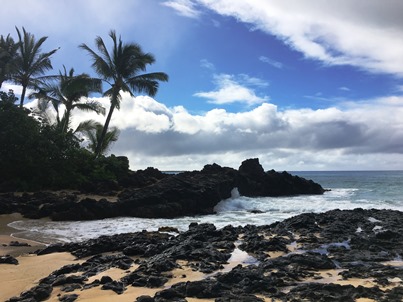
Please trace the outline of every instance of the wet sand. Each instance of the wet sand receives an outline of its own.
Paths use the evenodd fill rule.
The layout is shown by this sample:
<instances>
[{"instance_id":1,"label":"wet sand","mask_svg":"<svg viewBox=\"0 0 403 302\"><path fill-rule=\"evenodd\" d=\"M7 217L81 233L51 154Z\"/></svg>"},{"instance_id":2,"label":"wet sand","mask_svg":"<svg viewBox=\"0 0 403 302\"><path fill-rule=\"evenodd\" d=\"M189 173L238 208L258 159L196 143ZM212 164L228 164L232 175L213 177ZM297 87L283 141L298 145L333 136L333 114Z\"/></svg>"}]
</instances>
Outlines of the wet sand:
<instances>
[{"instance_id":1,"label":"wet sand","mask_svg":"<svg viewBox=\"0 0 403 302\"><path fill-rule=\"evenodd\" d=\"M44 247L44 244L12 236L14 229L7 226L10 222L23 219L18 213L9 215L0 215L0 256L8 254L14 256L18 261L19 265L5 264L0 264L0 301L5 301L14 296L19 296L21 292L28 290L39 284L40 280L65 265L85 262L86 259L78 260L69 253L55 253L39 256L28 253ZM98 301L102 302L111 301L133 302L138 297L144 295L154 296L158 292L180 282L202 280L214 274L206 274L193 270L189 262L180 260L176 261L180 267L165 273L173 276L163 287L151 288L129 286L120 296L111 290L101 290L101 286L94 287L89 289L78 289L68 293L62 291L60 287L55 286L51 295L47 301L56 302L62 296L68 294L75 294L79 295L78 301ZM345 280L338 274L344 269L333 269L315 271L315 278L307 278L298 284L314 282L345 285L349 284L355 287L361 286L370 288L378 285L371 279L363 279L353 278ZM117 281L138 268L138 264L133 264L128 271L117 268L111 268L89 278L84 283L89 284L95 280L99 280L104 276L108 276ZM247 253L236 249L228 263L221 271L229 271L249 257ZM403 281L399 278L393 278L388 286L381 289L389 289L401 285ZM216 299L200 299L186 297L187 302L211 302ZM30 247L13 246L9 245L11 241L17 241L21 243L28 243ZM403 265L401 261L390 261L384 264L399 267ZM284 252L274 252L267 253L273 258L284 256ZM291 252L297 252L298 241L288 247ZM356 302L370 302L375 301L367 298L358 298ZM258 296L266 301L275 301L260 295Z\"/></svg>"},{"instance_id":2,"label":"wet sand","mask_svg":"<svg viewBox=\"0 0 403 302\"><path fill-rule=\"evenodd\" d=\"M0 255L10 255L14 257L33 252L46 246L44 245L46 244L35 241L21 238L17 236L18 231L8 226L8 224L14 221L22 220L24 219L20 214L14 213L15 214L4 215L0 215ZM29 245L30 246L10 246L10 242L17 242Z\"/></svg>"}]
</instances>

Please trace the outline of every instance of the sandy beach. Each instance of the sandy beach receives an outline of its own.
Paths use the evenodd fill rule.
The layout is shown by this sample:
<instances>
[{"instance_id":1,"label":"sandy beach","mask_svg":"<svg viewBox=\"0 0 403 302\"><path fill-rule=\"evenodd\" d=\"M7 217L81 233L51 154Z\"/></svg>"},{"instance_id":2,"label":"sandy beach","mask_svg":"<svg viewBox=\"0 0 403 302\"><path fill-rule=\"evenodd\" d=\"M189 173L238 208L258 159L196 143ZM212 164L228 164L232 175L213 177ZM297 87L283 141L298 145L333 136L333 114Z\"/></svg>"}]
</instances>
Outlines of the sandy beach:
<instances>
[{"instance_id":1,"label":"sandy beach","mask_svg":"<svg viewBox=\"0 0 403 302\"><path fill-rule=\"evenodd\" d=\"M45 247L45 244L25 239L18 238L13 235L16 230L6 225L14 221L24 219L21 215L16 213L8 215L0 215L0 256L7 255L13 255L18 261L19 265L5 264L1 264L0 269L0 301L5 301L15 296L19 296L21 292L28 290L38 285L40 280L46 277L54 271L66 265L78 263L82 263L84 260L77 260L74 256L69 253L55 253L38 256L30 253ZM154 288L146 288L130 287L122 294L118 296L114 291L102 290L98 287L92 288L84 291L78 290L71 293L72 294L76 293L80 295L79 301L106 301L118 299L123 302L132 302L138 297L144 295L154 296L159 291L178 282L200 280L206 277L204 274L193 271L185 266L183 269L176 269L173 273L173 278L164 287ZM116 280L128 273L118 268L114 268L107 271L102 272L88 279L87 283L90 283L105 276L109 276ZM47 301L58 301L61 294L61 289L56 288L50 297ZM188 302L210 302L215 299L206 299L188 298ZM10 242L27 243L30 246L10 246ZM134 270L138 267L134 266L130 270ZM186 278L182 277L186 274Z\"/></svg>"},{"instance_id":2,"label":"sandy beach","mask_svg":"<svg viewBox=\"0 0 403 302\"><path fill-rule=\"evenodd\" d=\"M296 233L292 240L286 236L280 236L270 231L258 233L258 241L273 240L279 242L284 239L289 242L286 246L286 252L278 250L262 251L261 255L270 262L257 261L258 254L240 249L240 244L252 240L254 232L247 234L241 233L233 239L236 247L230 249L231 257L219 267L204 273L200 270L200 265L203 261L192 259L192 250L186 252L189 260L176 259L170 269L155 270L151 268L155 264L156 257L125 256L120 247L100 254L98 249L110 241L113 246L128 236L106 239L104 243L96 241L84 243L80 246L75 246L73 251L92 251L79 259L67 251L52 251L48 254L38 255L29 253L47 246L38 242L16 238L13 234L14 230L6 225L10 222L23 219L18 213L9 215L0 215L0 256L13 255L18 261L18 265L10 264L0 264L0 301L6 301L11 298L42 284L41 279L51 277L52 273L66 265L75 265L81 268L55 275L50 284L51 291L46 301L56 302L73 295L77 301L115 301L132 302L142 295L156 297L162 292L181 284L194 284L200 281L204 282L213 279L213 283L226 274L234 275L230 278L241 278L239 282L268 277L277 278L279 271L288 266L293 280L289 286L281 285L273 289L280 295L287 295L295 289L311 285L318 286L328 285L335 286L337 290L345 290L362 292L373 290L387 294L401 287L403 280L399 270L403 265L402 260L391 260L378 263L386 273L384 281L369 274L344 276L352 268L325 268L327 261L325 256L305 254L307 239L314 241L321 239L323 234L315 233L303 235ZM166 281L152 288L141 285L134 285L133 281L122 281L135 275L142 278L163 277ZM160 233L139 233L129 240L146 240L146 246L155 240L161 240L159 244L173 239ZM127 282L120 293L112 288L104 288L102 279L109 279L110 284L121 284ZM261 301L285 301L259 292L254 295ZM264 275L241 275L254 273L253 267L257 268L259 263L267 264ZM54 282L60 277L66 278L70 277L79 278L79 282L68 282L58 285ZM185 296L188 302L214 302L215 298L197 299L193 293L192 297ZM360 302L370 302L377 301L359 293L353 301ZM294 267L306 263L312 263L312 267L298 270L299 277L293 275ZM161 258L159 265L173 261L167 253L162 258L158 253L153 255ZM201 236L209 227L201 225L197 236ZM116 261L127 261L131 264L123 267L119 266ZM207 247L204 252L219 256L215 252ZM349 251L349 246L336 255L342 256L345 252ZM95 268L92 274L88 274L90 267ZM267 279L268 285L276 279ZM97 249L89 246L95 242ZM253 269L242 272L242 268ZM318 266L317 262L325 261ZM216 242L221 246L220 239ZM186 241L188 237L180 239ZM11 243L18 241L17 245ZM231 284L232 280L226 279ZM338 253L337 249L333 252Z\"/></svg>"},{"instance_id":3,"label":"sandy beach","mask_svg":"<svg viewBox=\"0 0 403 302\"><path fill-rule=\"evenodd\" d=\"M29 253L44 247L41 243L25 239L17 238L12 235L16 230L7 226L10 222L23 219L21 215L16 213L8 215L0 215L0 256L9 255L17 257L20 265L8 265L2 264L0 271L0 282L1 286L0 293L0 300L3 301L13 296L19 295L21 292L30 288L40 279L46 276L55 269L69 262L65 255L48 255L48 257L38 259L38 257ZM17 241L24 244L28 244L30 246L10 246L10 243ZM69 254L69 258L74 259Z\"/></svg>"}]
</instances>

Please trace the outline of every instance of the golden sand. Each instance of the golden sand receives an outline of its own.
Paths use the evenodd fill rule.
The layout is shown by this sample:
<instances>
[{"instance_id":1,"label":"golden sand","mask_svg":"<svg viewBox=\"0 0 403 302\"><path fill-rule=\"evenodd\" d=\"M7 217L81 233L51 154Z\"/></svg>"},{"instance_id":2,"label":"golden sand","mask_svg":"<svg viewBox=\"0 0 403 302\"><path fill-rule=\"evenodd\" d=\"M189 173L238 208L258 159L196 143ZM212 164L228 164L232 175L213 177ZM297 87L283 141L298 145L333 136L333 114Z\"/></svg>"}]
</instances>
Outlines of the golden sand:
<instances>
[{"instance_id":1,"label":"golden sand","mask_svg":"<svg viewBox=\"0 0 403 302\"><path fill-rule=\"evenodd\" d=\"M10 254L15 256L19 262L19 265L0 264L0 301L4 301L14 296L18 296L22 292L36 286L40 280L65 265L83 262L77 259L69 253L56 253L40 256L27 254L27 252L43 247L42 243L11 237L13 229L6 225L10 222L23 219L18 213L9 215L0 215L0 255ZM145 295L153 296L158 292L175 284L181 282L202 280L211 274L207 275L197 271L193 271L188 261L177 261L180 267L166 273L172 276L164 286L159 288L127 287L123 294L119 295L110 290L101 290L101 286L83 290L79 289L69 293L62 292L59 287L55 287L48 301L57 302L62 295L75 293L79 295L77 301L98 302L114 301L129 302L134 302L138 296ZM338 274L344 270L338 269L322 270L315 272L316 278L308 278L302 282L331 283L345 285L349 284L356 286L373 287L378 285L371 279L364 279L352 278L345 280ZM137 269L138 265L134 264L129 270L123 270L116 268L109 269L90 278L85 282L88 284L107 275L114 280L119 280L124 276ZM382 289L387 289L402 285L403 281L399 278L389 279L390 284ZM9 247L11 241L27 242L32 247ZM229 271L242 262L234 260L227 264L221 272ZM185 298L190 302L211 302L215 299ZM296 242L286 247L291 251L297 251L299 246ZM397 266L402 266L402 261L391 261L383 264ZM283 252L270 252L270 258L282 256ZM355 302L374 302L370 299L360 298ZM273 301L260 295L264 301Z\"/></svg>"},{"instance_id":2,"label":"golden sand","mask_svg":"<svg viewBox=\"0 0 403 302\"><path fill-rule=\"evenodd\" d=\"M68 264L77 263L74 256L69 253L56 253L42 256L30 255L23 255L16 258L19 262L19 265L2 264L0 271L0 283L1 287L0 292L0 301L4 301L14 296L18 296L21 292L29 289L37 285L40 279L46 277L54 271Z\"/></svg>"}]
</instances>

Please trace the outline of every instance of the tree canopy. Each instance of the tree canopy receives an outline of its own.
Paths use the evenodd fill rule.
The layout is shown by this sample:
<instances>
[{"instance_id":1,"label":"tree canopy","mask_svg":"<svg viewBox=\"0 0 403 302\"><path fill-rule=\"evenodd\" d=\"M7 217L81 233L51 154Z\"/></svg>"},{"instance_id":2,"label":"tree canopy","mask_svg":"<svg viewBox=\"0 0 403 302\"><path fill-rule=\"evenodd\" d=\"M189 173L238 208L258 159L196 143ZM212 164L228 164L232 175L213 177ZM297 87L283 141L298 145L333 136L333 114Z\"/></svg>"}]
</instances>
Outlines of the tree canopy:
<instances>
[{"instance_id":1,"label":"tree canopy","mask_svg":"<svg viewBox=\"0 0 403 302\"><path fill-rule=\"evenodd\" d=\"M118 139L119 129L109 126L114 109L120 109L121 92L129 92L132 96L136 92L154 95L158 92L159 82L168 80L168 76L162 72L145 73L147 66L155 62L153 55L142 51L141 47L134 43L124 44L114 31L109 33L114 45L109 53L101 37L95 39L98 52L93 51L84 43L79 46L89 53L93 61L92 66L100 78L93 78L85 73L75 75L73 67L68 71L64 66L57 76L46 74L52 70L51 59L57 48L45 53L41 49L48 37L37 38L22 27L22 32L16 27L18 39L16 43L10 35L0 37L0 88L4 81L11 81L22 86L22 92L19 98L15 96L14 91L0 91L0 161L1 165L0 182L0 191L31 190L65 188L78 188L93 181L116 180L127 174L129 170L128 161L114 156L105 156L112 143ZM100 103L90 98L95 92L110 97L111 106L104 125L90 120L82 122L77 129L72 129L70 124L71 116L75 110L85 110L103 114L105 110ZM35 111L23 107L28 87L34 91L29 97L38 100L38 107ZM56 120L52 121L44 118L43 113L50 105L56 114ZM102 88L102 82L111 85L105 92Z\"/></svg>"}]
</instances>

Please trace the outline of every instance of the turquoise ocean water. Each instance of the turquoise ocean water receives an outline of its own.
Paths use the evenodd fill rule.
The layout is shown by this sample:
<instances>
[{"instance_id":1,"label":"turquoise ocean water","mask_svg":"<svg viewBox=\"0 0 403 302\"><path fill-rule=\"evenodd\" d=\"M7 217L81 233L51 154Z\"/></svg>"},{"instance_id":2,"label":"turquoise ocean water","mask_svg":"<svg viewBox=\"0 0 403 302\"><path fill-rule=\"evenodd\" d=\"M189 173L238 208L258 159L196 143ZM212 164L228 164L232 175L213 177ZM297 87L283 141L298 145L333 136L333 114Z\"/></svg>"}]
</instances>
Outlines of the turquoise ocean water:
<instances>
[{"instance_id":1,"label":"turquoise ocean water","mask_svg":"<svg viewBox=\"0 0 403 302\"><path fill-rule=\"evenodd\" d=\"M403 210L403 171L347 171L327 172L321 171L319 172L290 172L291 174L314 180L319 183L325 188L331 190L322 195L307 196L250 198L239 196L236 189L233 190L232 198L220 202L215 209L217 214L197 217L186 217L174 219L145 219L124 217L92 221L74 222L55 222L43 220L32 220L16 221L8 225L16 229L14 236L32 239L47 243L77 241L97 237L101 235L106 235L147 230L156 230L161 226L171 226L185 231L191 222L206 223L214 223L218 228L229 224L236 225L254 224L258 225L269 224L289 217L308 212L322 212L334 209L340 209L369 208ZM258 210L262 213L256 214L251 212Z\"/></svg>"}]
</instances>

